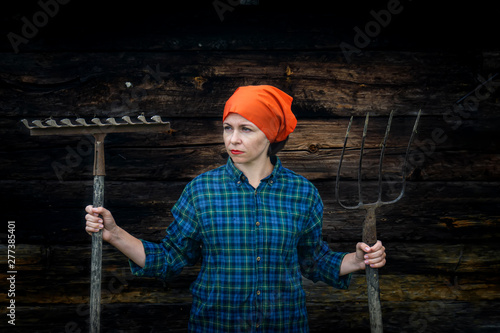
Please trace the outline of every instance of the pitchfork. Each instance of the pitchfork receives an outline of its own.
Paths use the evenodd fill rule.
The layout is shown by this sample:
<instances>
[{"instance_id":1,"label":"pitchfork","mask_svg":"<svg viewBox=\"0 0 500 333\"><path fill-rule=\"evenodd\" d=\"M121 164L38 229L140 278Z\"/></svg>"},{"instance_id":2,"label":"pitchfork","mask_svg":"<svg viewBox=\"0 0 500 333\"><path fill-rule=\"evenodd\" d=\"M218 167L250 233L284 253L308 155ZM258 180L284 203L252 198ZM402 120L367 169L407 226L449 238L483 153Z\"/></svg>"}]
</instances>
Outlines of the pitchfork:
<instances>
[{"instance_id":1,"label":"pitchfork","mask_svg":"<svg viewBox=\"0 0 500 333\"><path fill-rule=\"evenodd\" d=\"M375 202L367 203L363 202L362 187L362 164L363 154L369 119L369 114L367 113L365 120L361 144L357 175L358 179L358 194L359 202L355 205L350 206L342 203L339 196L340 174L346 146L352 123L354 117L351 117L348 126L345 137L337 172L336 185L336 199L340 206L348 210L363 209L367 211L364 219L362 241L371 247L377 242L376 225L376 209L384 205L394 204L402 198L404 194L406 182L406 168L412 142L416 133L421 112L419 111L416 118L408 144L402 168L402 172L401 189L398 196L394 199L389 201L382 201L382 166L386 145L390 130L393 116L393 111L390 114L382 144L378 168L378 197ZM366 265L366 273L369 311L370 315L371 333L379 333L383 332L381 307L380 302L380 294L378 269Z\"/></svg>"},{"instance_id":2,"label":"pitchfork","mask_svg":"<svg viewBox=\"0 0 500 333\"><path fill-rule=\"evenodd\" d=\"M104 200L104 178L105 174L104 141L106 134L113 133L136 132L171 132L170 123L162 121L160 116L151 116L152 122L147 121L143 115L137 117L139 122L132 121L129 116L124 116L119 122L114 118L107 118L104 123L98 118L92 118L90 125L84 118L78 118L73 122L68 119L63 119L58 123L52 119L47 120L43 122L39 120L33 120L31 126L27 119L22 120L23 124L29 129L31 135L93 135L95 140L94 149L94 164L93 173L94 177L93 188L93 207L102 207ZM102 232L92 233L91 272L90 309L90 332L97 333L100 331L100 312L101 290L102 254Z\"/></svg>"}]
</instances>

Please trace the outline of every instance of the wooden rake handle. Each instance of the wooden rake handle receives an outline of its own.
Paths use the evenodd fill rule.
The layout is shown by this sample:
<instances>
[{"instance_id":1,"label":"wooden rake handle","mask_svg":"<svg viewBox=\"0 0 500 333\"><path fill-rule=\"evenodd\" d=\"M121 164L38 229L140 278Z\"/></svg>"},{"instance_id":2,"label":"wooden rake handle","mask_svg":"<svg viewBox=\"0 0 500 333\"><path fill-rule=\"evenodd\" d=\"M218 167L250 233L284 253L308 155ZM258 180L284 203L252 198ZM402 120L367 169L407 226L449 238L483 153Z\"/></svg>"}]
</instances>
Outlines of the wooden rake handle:
<instances>
[{"instance_id":1,"label":"wooden rake handle","mask_svg":"<svg viewBox=\"0 0 500 333\"><path fill-rule=\"evenodd\" d=\"M118 120L114 118L107 118L104 122L97 118L93 118L89 124L84 118L79 118L74 121L67 119L63 119L58 122L52 119L44 120L34 120L30 123L27 119L20 120L30 131L30 135L40 136L61 135L93 135L95 139L94 173L93 194L93 207L102 207L104 203L104 180L105 174L104 141L106 134L115 133L147 132L152 133L160 132L167 133L172 133L169 122L163 121L160 116L156 115L150 118L153 121L149 121L142 115L137 117L137 121L133 121L129 116L125 116ZM100 330L100 326L102 255L102 230L92 234L91 274L90 311L90 333L98 333Z\"/></svg>"},{"instance_id":2,"label":"wooden rake handle","mask_svg":"<svg viewBox=\"0 0 500 333\"><path fill-rule=\"evenodd\" d=\"M90 333L98 333L100 330L101 294L102 264L102 231L92 233L91 266L90 306ZM102 207L104 204L104 185L105 169L104 140L106 134L99 133L101 134L94 134L95 142L94 155L94 169L93 173L94 177L93 188L93 207Z\"/></svg>"}]
</instances>

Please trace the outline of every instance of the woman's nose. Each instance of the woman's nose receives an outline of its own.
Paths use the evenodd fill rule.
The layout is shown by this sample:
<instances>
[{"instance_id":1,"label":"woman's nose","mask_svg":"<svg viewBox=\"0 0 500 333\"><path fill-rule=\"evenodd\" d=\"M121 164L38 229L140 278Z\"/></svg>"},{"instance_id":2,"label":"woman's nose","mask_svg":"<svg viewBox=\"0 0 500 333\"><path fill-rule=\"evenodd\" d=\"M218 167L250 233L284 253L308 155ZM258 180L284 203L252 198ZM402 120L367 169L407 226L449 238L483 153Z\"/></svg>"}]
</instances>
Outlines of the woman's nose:
<instances>
[{"instance_id":1,"label":"woman's nose","mask_svg":"<svg viewBox=\"0 0 500 333\"><path fill-rule=\"evenodd\" d=\"M240 143L241 141L241 137L239 132L238 131L234 131L232 134L230 139L231 143Z\"/></svg>"}]
</instances>

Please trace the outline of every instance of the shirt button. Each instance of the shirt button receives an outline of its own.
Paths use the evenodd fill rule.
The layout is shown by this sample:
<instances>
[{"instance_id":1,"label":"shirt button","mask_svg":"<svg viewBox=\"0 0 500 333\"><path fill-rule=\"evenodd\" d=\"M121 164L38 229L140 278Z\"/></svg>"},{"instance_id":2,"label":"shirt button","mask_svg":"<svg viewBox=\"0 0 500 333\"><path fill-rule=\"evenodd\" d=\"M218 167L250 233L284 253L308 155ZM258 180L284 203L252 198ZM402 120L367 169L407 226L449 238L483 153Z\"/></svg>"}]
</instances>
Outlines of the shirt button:
<instances>
[{"instance_id":1,"label":"shirt button","mask_svg":"<svg viewBox=\"0 0 500 333\"><path fill-rule=\"evenodd\" d=\"M256 222L256 225L257 227L260 226L260 222Z\"/></svg>"},{"instance_id":2,"label":"shirt button","mask_svg":"<svg viewBox=\"0 0 500 333\"><path fill-rule=\"evenodd\" d=\"M261 257L257 257L257 261L260 261L261 259Z\"/></svg>"},{"instance_id":3,"label":"shirt button","mask_svg":"<svg viewBox=\"0 0 500 333\"><path fill-rule=\"evenodd\" d=\"M257 290L256 294L259 295L261 294L260 290Z\"/></svg>"}]
</instances>

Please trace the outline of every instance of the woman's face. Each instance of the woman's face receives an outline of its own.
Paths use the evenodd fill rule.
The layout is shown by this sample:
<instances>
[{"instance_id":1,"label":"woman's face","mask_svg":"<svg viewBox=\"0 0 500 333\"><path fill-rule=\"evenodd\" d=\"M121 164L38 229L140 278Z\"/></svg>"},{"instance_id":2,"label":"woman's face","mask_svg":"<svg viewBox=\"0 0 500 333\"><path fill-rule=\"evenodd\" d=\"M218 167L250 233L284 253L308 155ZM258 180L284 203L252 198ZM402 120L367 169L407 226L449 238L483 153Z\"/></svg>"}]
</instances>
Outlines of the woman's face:
<instances>
[{"instance_id":1,"label":"woman's face","mask_svg":"<svg viewBox=\"0 0 500 333\"><path fill-rule=\"evenodd\" d=\"M268 156L269 141L263 132L254 124L238 114L230 113L226 118L223 124L223 136L226 150L235 164L245 164L246 166L257 165L260 163L266 163Z\"/></svg>"}]
</instances>

